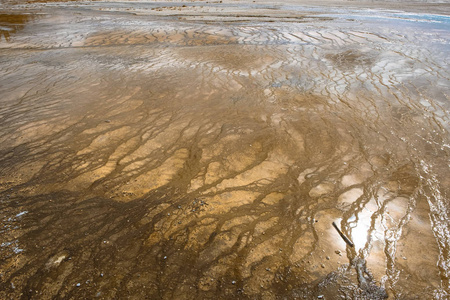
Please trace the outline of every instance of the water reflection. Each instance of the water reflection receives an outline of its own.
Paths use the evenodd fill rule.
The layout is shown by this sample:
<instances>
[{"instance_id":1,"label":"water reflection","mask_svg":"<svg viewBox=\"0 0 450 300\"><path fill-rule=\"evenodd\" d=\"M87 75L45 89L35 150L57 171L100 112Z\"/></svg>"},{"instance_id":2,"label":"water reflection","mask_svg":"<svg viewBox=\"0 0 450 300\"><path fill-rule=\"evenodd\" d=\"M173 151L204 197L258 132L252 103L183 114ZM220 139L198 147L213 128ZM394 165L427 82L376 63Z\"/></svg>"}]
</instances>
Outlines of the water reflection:
<instances>
[{"instance_id":1,"label":"water reflection","mask_svg":"<svg viewBox=\"0 0 450 300\"><path fill-rule=\"evenodd\" d=\"M1 53L0 160L0 198L2 202L1 293L2 298L122 298L126 297L175 299L222 298L342 298L444 298L449 288L448 204L448 103L449 70L446 62L448 50L431 44L437 39L417 23L413 29L392 30L392 26L364 20L357 24L347 19L304 19L300 22L283 22L290 11L270 12L270 17L281 22L223 22L222 16L196 6L161 7L157 12L135 3L127 7L147 15L129 14L124 4L109 7L107 2L78 8L72 6L64 18L50 18L30 31L53 33L39 36L23 32ZM355 246L347 244L332 225L334 221ZM256 18L269 12L241 11ZM172 17L180 9L190 21ZM59 16L65 5L47 11ZM203 14L208 14L208 22L200 21ZM218 3L207 7L221 10Z\"/></svg>"},{"instance_id":2,"label":"water reflection","mask_svg":"<svg viewBox=\"0 0 450 300\"><path fill-rule=\"evenodd\" d=\"M6 42L10 41L10 36L23 29L26 23L36 18L36 15L30 14L8 14L0 13L0 42L4 38Z\"/></svg>"}]
</instances>

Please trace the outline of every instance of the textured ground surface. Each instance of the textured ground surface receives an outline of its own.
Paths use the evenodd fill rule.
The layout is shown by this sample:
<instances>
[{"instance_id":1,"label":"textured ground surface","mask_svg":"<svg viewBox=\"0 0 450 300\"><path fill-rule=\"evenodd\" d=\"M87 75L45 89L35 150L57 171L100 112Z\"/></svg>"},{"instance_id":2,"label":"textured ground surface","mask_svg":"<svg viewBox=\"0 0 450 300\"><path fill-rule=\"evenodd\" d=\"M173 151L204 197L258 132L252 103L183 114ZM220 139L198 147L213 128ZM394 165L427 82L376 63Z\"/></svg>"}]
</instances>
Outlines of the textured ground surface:
<instances>
[{"instance_id":1,"label":"textured ground surface","mask_svg":"<svg viewBox=\"0 0 450 300\"><path fill-rule=\"evenodd\" d=\"M277 4L233 1L157 2L52 2L44 3L9 1L0 10L0 299L102 298L107 299L200 299L205 298L296 299L343 299L447 299L450 289L449 167L450 23L449 5L414 3L404 7L408 12L377 9L375 3L353 7L336 2L322 7L304 6L292 0ZM349 247L331 225L333 220L355 246ZM389 9L402 7L401 3L389 3ZM412 14L422 9L436 14Z\"/></svg>"}]
</instances>

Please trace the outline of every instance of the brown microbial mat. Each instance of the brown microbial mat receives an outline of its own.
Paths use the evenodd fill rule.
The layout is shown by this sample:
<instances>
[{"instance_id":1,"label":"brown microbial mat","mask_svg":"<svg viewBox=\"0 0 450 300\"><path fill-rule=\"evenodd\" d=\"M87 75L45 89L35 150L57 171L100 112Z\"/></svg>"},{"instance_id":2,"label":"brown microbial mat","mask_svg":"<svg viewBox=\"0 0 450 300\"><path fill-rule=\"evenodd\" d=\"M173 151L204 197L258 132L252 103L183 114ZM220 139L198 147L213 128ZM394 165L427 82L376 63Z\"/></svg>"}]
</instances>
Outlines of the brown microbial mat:
<instances>
[{"instance_id":1,"label":"brown microbial mat","mask_svg":"<svg viewBox=\"0 0 450 300\"><path fill-rule=\"evenodd\" d=\"M432 12L405 4L404 12L386 4L353 7L351 1L319 6L305 5L298 1L273 2L249 1L33 2L5 1L0 12L0 299L448 299L450 291L450 115L450 5L434 4Z\"/></svg>"}]
</instances>

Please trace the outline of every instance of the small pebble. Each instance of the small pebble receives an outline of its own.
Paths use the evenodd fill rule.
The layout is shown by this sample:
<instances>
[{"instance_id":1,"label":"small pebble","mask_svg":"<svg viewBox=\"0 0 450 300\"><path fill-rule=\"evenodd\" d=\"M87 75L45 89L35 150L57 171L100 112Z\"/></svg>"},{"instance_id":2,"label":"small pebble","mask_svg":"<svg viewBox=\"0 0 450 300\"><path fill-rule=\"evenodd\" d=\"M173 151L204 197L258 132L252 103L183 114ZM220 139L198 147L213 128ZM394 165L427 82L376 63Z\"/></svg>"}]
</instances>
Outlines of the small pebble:
<instances>
[{"instance_id":1,"label":"small pebble","mask_svg":"<svg viewBox=\"0 0 450 300\"><path fill-rule=\"evenodd\" d=\"M330 257L328 256L325 257L327 258L325 259L330 260Z\"/></svg>"},{"instance_id":2,"label":"small pebble","mask_svg":"<svg viewBox=\"0 0 450 300\"><path fill-rule=\"evenodd\" d=\"M236 281L233 280L232 283L234 286L236 283Z\"/></svg>"},{"instance_id":3,"label":"small pebble","mask_svg":"<svg viewBox=\"0 0 450 300\"><path fill-rule=\"evenodd\" d=\"M79 283L77 283L76 286L79 287L82 285Z\"/></svg>"}]
</instances>

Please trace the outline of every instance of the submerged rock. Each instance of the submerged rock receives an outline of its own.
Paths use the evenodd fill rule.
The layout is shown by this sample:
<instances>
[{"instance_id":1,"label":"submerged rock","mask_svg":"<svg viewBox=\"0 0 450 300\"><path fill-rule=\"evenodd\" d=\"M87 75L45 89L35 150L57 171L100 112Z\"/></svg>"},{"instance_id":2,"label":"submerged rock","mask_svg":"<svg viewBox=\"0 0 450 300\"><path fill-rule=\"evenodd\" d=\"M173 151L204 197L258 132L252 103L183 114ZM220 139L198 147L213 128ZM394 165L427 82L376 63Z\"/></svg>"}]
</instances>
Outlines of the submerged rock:
<instances>
[{"instance_id":1,"label":"submerged rock","mask_svg":"<svg viewBox=\"0 0 450 300\"><path fill-rule=\"evenodd\" d=\"M47 270L58 267L62 262L70 256L70 255L69 251L65 250L62 250L50 258L47 262L45 266L45 267Z\"/></svg>"}]
</instances>

